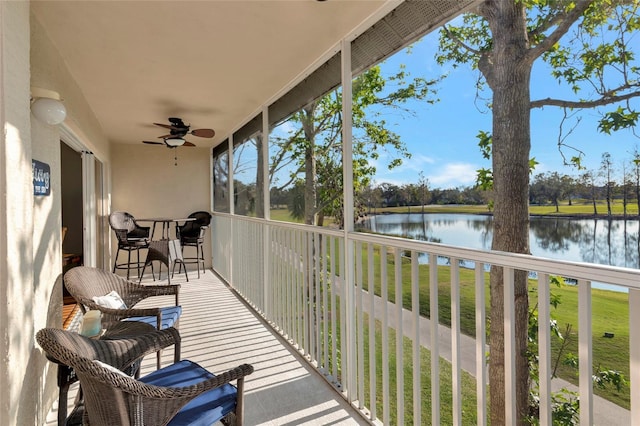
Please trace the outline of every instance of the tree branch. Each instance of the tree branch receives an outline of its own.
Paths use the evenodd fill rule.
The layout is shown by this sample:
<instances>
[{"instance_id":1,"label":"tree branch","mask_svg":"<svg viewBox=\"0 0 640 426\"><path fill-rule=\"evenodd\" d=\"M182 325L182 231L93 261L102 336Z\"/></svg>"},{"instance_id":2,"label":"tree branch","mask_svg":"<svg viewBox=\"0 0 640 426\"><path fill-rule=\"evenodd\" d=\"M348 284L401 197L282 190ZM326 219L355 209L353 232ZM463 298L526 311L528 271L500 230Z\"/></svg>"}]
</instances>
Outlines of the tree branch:
<instances>
[{"instance_id":1,"label":"tree branch","mask_svg":"<svg viewBox=\"0 0 640 426\"><path fill-rule=\"evenodd\" d=\"M442 29L446 32L447 36L462 48L474 54L475 55L480 56L484 53L479 50L475 49L470 46L466 44L452 33L448 29L447 25L443 25Z\"/></svg>"},{"instance_id":2,"label":"tree branch","mask_svg":"<svg viewBox=\"0 0 640 426\"><path fill-rule=\"evenodd\" d=\"M551 49L551 47L559 41L561 37L565 35L573 24L578 20L595 0L578 0L576 3L574 8L567 13L563 14L559 14L555 21L560 23L551 34L535 47L531 48L528 52L527 57L532 62L545 52Z\"/></svg>"},{"instance_id":3,"label":"tree branch","mask_svg":"<svg viewBox=\"0 0 640 426\"><path fill-rule=\"evenodd\" d=\"M546 106L554 106L566 108L578 108L580 109L597 107L627 100L640 96L640 90L639 90L622 95L605 95L598 99L593 100L573 101L549 98L537 100L530 103L530 108L540 108Z\"/></svg>"}]
</instances>

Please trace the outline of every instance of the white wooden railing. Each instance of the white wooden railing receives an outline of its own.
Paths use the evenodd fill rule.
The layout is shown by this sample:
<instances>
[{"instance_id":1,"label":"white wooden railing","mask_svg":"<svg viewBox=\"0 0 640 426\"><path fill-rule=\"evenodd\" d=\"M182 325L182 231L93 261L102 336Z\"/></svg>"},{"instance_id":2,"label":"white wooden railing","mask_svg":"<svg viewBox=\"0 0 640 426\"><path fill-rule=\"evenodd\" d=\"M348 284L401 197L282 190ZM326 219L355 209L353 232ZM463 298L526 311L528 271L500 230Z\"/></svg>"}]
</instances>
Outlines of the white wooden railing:
<instances>
[{"instance_id":1,"label":"white wooden railing","mask_svg":"<svg viewBox=\"0 0 640 426\"><path fill-rule=\"evenodd\" d=\"M578 320L580 425L596 424L599 402L593 391L591 310L592 282L619 286L628 291L630 334L630 356L631 412L620 409L613 423L640 424L640 270L594 265L458 247L362 233L347 233L336 230L215 213L212 223L213 266L217 273L305 357L338 391L373 423L394 424L486 424L488 415L486 344L485 272L488 265L502 266L504 274L505 301L506 424L515 423L515 392L513 306L513 279L515 271L525 271L537 277L539 306L540 425L551 425L551 388L550 277L558 275L576 281L578 289ZM474 269L475 337L461 334L461 274L470 264ZM450 327L444 327L420 314L420 299L429 296L429 317L436 318L443 307L438 304L438 271L448 270L450 277ZM470 397L475 403L475 413L465 420L462 406ZM440 372L450 365L450 383L441 382L441 374L430 374L430 380L425 380L425 372ZM450 388L450 411L442 412L441 403ZM429 277L420 276L420 264L426 262L429 266ZM394 303L410 292L410 303ZM475 386L471 386L466 378L467 371L475 377ZM425 364L425 347L430 351L430 364ZM425 401L425 389L431 396Z\"/></svg>"}]
</instances>

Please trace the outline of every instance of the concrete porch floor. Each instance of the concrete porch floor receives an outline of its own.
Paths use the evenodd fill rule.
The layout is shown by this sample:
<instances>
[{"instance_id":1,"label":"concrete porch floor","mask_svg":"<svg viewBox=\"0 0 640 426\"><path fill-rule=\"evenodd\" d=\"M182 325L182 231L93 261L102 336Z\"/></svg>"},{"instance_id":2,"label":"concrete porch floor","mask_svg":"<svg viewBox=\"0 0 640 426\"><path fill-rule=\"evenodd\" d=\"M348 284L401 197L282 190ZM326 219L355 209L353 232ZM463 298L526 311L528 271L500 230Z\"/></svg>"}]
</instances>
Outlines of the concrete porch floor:
<instances>
[{"instance_id":1,"label":"concrete porch floor","mask_svg":"<svg viewBox=\"0 0 640 426\"><path fill-rule=\"evenodd\" d=\"M172 282L181 283L180 297L183 313L178 327L182 337L182 358L192 360L217 374L243 363L252 364L255 370L245 381L245 425L365 425L369 424L313 369L273 331L254 315L214 273L207 271L198 279L195 271L190 271L189 282L184 282L184 274L176 274ZM155 356L146 356L142 366L142 375L155 370ZM47 417L46 425L57 425L57 401ZM170 348L162 354L163 365L171 364L174 350ZM77 383L70 390L68 409L71 413ZM156 298L155 303L171 304L171 299ZM144 283L153 285L153 280L145 278ZM148 299L145 304L154 304Z\"/></svg>"}]
</instances>

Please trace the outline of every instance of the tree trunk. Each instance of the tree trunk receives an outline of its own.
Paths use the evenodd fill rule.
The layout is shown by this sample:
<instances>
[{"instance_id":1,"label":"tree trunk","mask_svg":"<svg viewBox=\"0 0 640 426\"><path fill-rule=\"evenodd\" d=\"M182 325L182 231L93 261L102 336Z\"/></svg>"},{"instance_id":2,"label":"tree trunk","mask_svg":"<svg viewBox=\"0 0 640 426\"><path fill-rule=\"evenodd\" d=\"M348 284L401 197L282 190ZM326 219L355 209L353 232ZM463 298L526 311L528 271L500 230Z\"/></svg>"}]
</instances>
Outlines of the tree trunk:
<instances>
[{"instance_id":1,"label":"tree trunk","mask_svg":"<svg viewBox=\"0 0 640 426\"><path fill-rule=\"evenodd\" d=\"M315 225L317 205L317 199L316 194L317 190L316 181L316 167L315 144L314 118L315 114L315 104L303 108L304 117L301 122L307 143L305 151L305 187L304 198L305 224L311 225Z\"/></svg>"},{"instance_id":2,"label":"tree trunk","mask_svg":"<svg viewBox=\"0 0 640 426\"><path fill-rule=\"evenodd\" d=\"M264 152L263 135L261 134L256 137L257 158L256 181L256 199L255 203L256 209L256 216L259 218L265 218L265 212L268 207L264 205L264 167L263 160Z\"/></svg>"},{"instance_id":3,"label":"tree trunk","mask_svg":"<svg viewBox=\"0 0 640 426\"><path fill-rule=\"evenodd\" d=\"M526 56L528 44L522 3L511 0L485 1L485 13L493 34L493 54L482 65L481 69L493 92L493 119L492 144L494 199L494 225L492 249L516 253L529 253L529 217L528 204L530 141L530 74L532 63ZM528 310L527 271L519 271L515 273L514 301L504 301L504 280L502 268L492 266L490 276L491 313L489 374L490 380L490 418L493 426L506 424L505 407L508 400L516 398L515 424L525 424L524 418L528 410L529 380L529 369L527 356ZM515 395L505 395L504 312L504 303L515 303L515 364L516 384Z\"/></svg>"}]
</instances>

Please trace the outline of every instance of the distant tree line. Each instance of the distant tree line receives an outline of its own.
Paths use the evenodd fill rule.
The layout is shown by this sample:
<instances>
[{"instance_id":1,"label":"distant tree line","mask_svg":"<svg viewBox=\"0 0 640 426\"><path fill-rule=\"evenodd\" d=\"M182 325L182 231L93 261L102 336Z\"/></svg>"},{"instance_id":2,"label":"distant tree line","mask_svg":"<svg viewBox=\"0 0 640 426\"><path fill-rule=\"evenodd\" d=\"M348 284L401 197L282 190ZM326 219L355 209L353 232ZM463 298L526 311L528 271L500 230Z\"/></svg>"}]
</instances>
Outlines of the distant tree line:
<instances>
[{"instance_id":1,"label":"distant tree line","mask_svg":"<svg viewBox=\"0 0 640 426\"><path fill-rule=\"evenodd\" d=\"M582 167L579 174L574 176L557 172L547 172L534 175L529 188L529 203L536 205L554 205L557 212L561 203L572 205L575 200L592 203L594 214L612 214L612 202L622 202L624 215L628 213L628 207L633 203L636 207L635 212L640 211L640 154L636 149L632 155L632 159L618 164L614 163L610 154L606 152L602 154L602 160L598 169L590 170ZM356 194L359 214L371 214L376 208L395 207L418 207L426 205L492 205L492 194L490 190L485 190L479 185L444 189L431 187L429 181L420 173L418 182L399 185L385 182L375 185L368 185ZM282 190L271 189L271 207L288 206L301 196L295 195L296 189ZM601 200L606 200L607 212L599 212L596 207Z\"/></svg>"},{"instance_id":2,"label":"distant tree line","mask_svg":"<svg viewBox=\"0 0 640 426\"><path fill-rule=\"evenodd\" d=\"M596 170L582 169L578 176L571 176L554 172L541 173L534 176L530 185L529 196L530 204L547 205L554 205L559 212L560 202L567 202L570 206L575 199L587 200L593 205L593 214L604 213L597 210L597 201L605 200L607 208L606 215L612 215L612 205L614 201L622 202L623 208L623 214L627 215L629 206L634 203L640 213L640 154L636 149L631 160L616 165L608 152L603 153L600 167Z\"/></svg>"},{"instance_id":3,"label":"distant tree line","mask_svg":"<svg viewBox=\"0 0 640 426\"><path fill-rule=\"evenodd\" d=\"M633 213L640 211L640 153L635 150L631 160L618 164L614 163L610 154L606 152L602 154L602 160L598 169L589 170L583 167L579 174L574 176L557 172L547 172L534 175L529 188L529 203L535 205L554 205L557 212L561 203L571 205L577 200L583 203L586 201L592 204L594 214L612 214L612 202L622 202L624 215L632 203L637 206ZM370 214L378 208L393 207L418 207L426 205L492 205L492 191L483 189L480 185L444 189L431 187L429 181L420 173L418 182L399 185L385 182L375 185L369 184L356 193L356 201L359 214ZM294 187L283 190L271 188L271 208L287 207L291 210L300 210L299 205L304 205L304 187ZM602 199L606 201L607 212L598 211L597 206Z\"/></svg>"}]
</instances>

